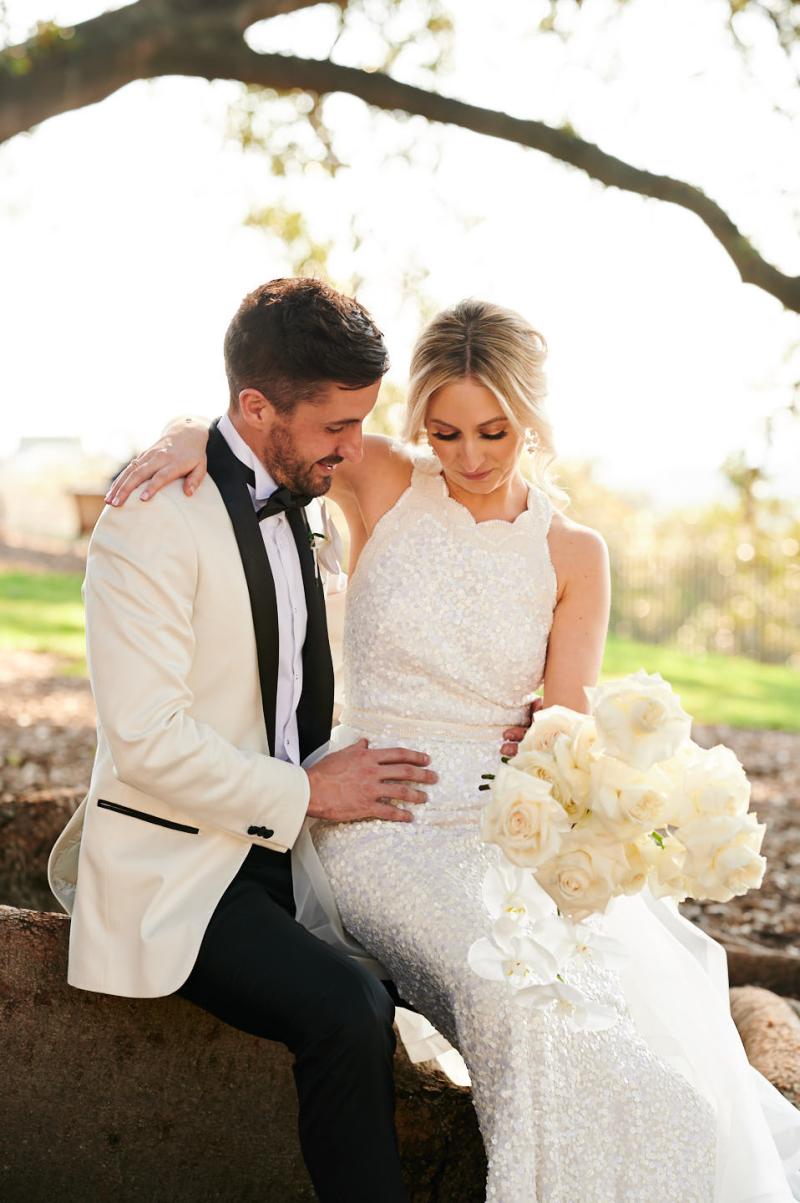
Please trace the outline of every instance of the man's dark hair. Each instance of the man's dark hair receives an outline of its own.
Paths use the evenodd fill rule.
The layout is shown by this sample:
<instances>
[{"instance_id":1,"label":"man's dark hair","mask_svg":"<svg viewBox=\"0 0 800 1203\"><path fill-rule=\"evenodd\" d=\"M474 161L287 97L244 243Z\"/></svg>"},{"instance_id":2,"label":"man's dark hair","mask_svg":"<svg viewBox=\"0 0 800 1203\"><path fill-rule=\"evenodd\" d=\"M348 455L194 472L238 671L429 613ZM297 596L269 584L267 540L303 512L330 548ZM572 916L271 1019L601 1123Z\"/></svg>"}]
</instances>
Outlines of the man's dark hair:
<instances>
[{"instance_id":1,"label":"man's dark hair","mask_svg":"<svg viewBox=\"0 0 800 1203\"><path fill-rule=\"evenodd\" d=\"M232 406L237 407L239 393L248 387L260 391L280 413L289 413L299 401L312 400L321 385L331 382L354 389L366 387L384 375L390 365L383 336L366 311L355 299L344 296L322 281L312 278L290 278L272 280L246 295L227 330L224 343L225 365Z\"/></svg>"}]
</instances>

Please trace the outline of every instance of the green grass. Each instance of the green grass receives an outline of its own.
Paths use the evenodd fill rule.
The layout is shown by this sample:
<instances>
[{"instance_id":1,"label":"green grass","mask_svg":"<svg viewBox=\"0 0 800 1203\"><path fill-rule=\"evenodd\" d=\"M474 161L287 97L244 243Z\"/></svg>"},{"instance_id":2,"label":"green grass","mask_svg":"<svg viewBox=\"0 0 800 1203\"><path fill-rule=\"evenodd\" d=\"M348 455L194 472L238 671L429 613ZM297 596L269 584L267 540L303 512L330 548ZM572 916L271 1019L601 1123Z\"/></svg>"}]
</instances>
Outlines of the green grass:
<instances>
[{"instance_id":1,"label":"green grass","mask_svg":"<svg viewBox=\"0 0 800 1203\"><path fill-rule=\"evenodd\" d=\"M659 672L674 688L684 708L699 722L728 724L743 727L800 731L800 672L779 665L765 664L745 658L713 654L693 655L670 647L619 639L612 635L608 638L602 673L603 679L615 678L642 668L649 672Z\"/></svg>"},{"instance_id":2,"label":"green grass","mask_svg":"<svg viewBox=\"0 0 800 1203\"><path fill-rule=\"evenodd\" d=\"M612 635L608 640L602 674L605 679L622 676L641 667L650 672L658 672L675 687L685 709L700 722L800 731L800 673L781 666L762 664L748 659L711 654L694 656L669 647L624 640ZM80 574L33 574L0 572L0 651L13 648L53 653L62 659L62 672L71 675L86 673Z\"/></svg>"},{"instance_id":3,"label":"green grass","mask_svg":"<svg viewBox=\"0 0 800 1203\"><path fill-rule=\"evenodd\" d=\"M65 675L85 675L84 617L81 596L82 575L70 573L49 574L8 572L0 574L0 650L26 650L51 653L62 659L61 671Z\"/></svg>"}]
</instances>

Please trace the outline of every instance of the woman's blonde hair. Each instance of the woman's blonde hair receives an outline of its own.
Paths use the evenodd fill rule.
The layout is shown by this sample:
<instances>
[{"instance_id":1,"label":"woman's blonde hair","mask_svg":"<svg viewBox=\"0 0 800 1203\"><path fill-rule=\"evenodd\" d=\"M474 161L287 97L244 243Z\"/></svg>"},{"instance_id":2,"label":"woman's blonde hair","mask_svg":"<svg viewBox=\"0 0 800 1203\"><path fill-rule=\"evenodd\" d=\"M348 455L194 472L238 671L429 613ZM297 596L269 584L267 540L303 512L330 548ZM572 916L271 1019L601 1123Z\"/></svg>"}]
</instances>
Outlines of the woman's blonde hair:
<instances>
[{"instance_id":1,"label":"woman's blonde hair","mask_svg":"<svg viewBox=\"0 0 800 1203\"><path fill-rule=\"evenodd\" d=\"M528 453L531 479L562 507L569 504L568 494L555 482L551 468L555 455L551 425L544 412L543 403L546 392L546 379L543 367L547 352L546 340L515 311L475 299L467 299L440 313L423 329L412 354L404 436L409 443L419 443L423 435L429 401L436 390L447 384L470 377L491 391L516 431L524 437L527 431L534 432L536 447Z\"/></svg>"}]
</instances>

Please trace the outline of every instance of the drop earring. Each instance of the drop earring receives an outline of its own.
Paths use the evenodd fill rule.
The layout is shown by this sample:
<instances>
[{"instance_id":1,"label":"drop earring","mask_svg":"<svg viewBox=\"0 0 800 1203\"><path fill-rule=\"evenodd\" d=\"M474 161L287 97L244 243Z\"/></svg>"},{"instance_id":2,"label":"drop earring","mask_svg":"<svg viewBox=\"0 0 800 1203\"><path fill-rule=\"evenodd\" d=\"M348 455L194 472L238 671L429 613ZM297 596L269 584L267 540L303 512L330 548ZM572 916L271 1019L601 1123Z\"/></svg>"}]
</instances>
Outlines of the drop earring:
<instances>
[{"instance_id":1,"label":"drop earring","mask_svg":"<svg viewBox=\"0 0 800 1203\"><path fill-rule=\"evenodd\" d=\"M526 452L531 455L540 447L540 440L538 434L535 430L529 428L525 430L524 440Z\"/></svg>"}]
</instances>

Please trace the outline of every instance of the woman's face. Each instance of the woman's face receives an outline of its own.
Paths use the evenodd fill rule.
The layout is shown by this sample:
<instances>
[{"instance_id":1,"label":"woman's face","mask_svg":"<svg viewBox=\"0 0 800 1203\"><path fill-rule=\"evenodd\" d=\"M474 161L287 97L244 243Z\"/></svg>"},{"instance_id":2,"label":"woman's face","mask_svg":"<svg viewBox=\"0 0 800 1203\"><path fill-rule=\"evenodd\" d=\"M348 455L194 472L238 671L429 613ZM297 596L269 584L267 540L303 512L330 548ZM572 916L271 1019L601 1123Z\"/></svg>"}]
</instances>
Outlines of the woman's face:
<instances>
[{"instance_id":1,"label":"woman's face","mask_svg":"<svg viewBox=\"0 0 800 1203\"><path fill-rule=\"evenodd\" d=\"M473 379L468 377L443 386L434 392L429 401L426 418L426 429L430 445L441 462L445 476L463 490L480 494L489 494L508 480L517 469L523 441L503 411L491 391Z\"/></svg>"}]
</instances>

